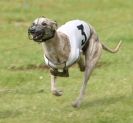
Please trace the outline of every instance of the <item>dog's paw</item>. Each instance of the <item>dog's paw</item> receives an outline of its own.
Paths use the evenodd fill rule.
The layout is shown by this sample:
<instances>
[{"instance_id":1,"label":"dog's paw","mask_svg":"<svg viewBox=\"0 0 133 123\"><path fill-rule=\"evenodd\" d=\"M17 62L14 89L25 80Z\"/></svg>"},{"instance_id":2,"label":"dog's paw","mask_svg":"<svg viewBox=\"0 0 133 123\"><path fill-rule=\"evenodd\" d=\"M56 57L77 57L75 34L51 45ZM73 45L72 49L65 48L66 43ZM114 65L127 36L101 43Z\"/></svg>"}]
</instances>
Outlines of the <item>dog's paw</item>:
<instances>
[{"instance_id":1,"label":"dog's paw","mask_svg":"<svg viewBox=\"0 0 133 123\"><path fill-rule=\"evenodd\" d=\"M52 94L56 96L60 96L64 93L60 90L52 90Z\"/></svg>"}]
</instances>

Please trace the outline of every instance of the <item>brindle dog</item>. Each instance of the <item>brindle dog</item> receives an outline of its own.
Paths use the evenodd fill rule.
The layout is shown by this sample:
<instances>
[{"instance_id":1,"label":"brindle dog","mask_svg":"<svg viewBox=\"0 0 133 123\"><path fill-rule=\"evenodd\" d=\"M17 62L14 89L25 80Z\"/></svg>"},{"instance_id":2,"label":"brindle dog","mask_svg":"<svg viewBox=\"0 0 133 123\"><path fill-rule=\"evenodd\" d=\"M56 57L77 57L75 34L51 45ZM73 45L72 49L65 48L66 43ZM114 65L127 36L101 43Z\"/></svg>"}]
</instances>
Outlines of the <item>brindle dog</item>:
<instances>
[{"instance_id":1,"label":"brindle dog","mask_svg":"<svg viewBox=\"0 0 133 123\"><path fill-rule=\"evenodd\" d=\"M118 44L115 49L111 49L106 46L102 43L101 43L95 30L90 24L86 24L86 22L78 20L73 20L58 28L57 23L54 21L50 19L44 17L40 17L40 18L35 19L31 26L30 26L28 30L29 38L35 41L36 42L42 43L42 44L44 51L44 56L46 64L50 66L51 80L51 90L53 94L57 96L61 96L62 95L62 91L58 90L56 86L56 77L59 76L68 77L69 75L68 68L72 65L77 62L81 71L84 71L83 83L80 92L79 96L73 104L72 103L73 107L79 107L81 103L83 96L85 93L85 89L88 81L93 70L96 65L97 62L101 55L103 49L112 53L116 53L119 49L121 44L121 40ZM76 48L78 49L74 50L76 43L79 43ZM78 54L77 56L73 56L76 54ZM76 42L75 44L73 43ZM72 56L71 58L69 57Z\"/></svg>"}]
</instances>

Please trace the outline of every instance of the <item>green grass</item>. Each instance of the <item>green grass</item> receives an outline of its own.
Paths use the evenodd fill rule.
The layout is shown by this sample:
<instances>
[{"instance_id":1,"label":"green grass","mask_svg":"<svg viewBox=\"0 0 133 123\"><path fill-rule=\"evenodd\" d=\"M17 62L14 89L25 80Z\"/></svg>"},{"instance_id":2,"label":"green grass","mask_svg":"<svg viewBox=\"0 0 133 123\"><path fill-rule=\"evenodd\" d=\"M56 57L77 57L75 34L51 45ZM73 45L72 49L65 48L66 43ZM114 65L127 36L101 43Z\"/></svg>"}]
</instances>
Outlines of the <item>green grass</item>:
<instances>
[{"instance_id":1,"label":"green grass","mask_svg":"<svg viewBox=\"0 0 133 123\"><path fill-rule=\"evenodd\" d=\"M26 0L0 0L0 13L1 17L0 22L0 123L132 123L133 121L133 51L133 20L133 7L132 0L123 1L125 0L74 0L31 0L27 2ZM46 69L25 69L30 65L38 65L43 63L43 53L40 45L39 45L27 39L27 29L31 22L38 16L45 16L56 20L60 25L69 20L74 19L82 19L93 25L97 31L101 40L110 47L114 47L119 40L124 40L120 52L114 55L104 52L103 53L98 66L93 73L90 79L86 92L85 98L80 108L78 109L71 108L71 103L75 100L79 92L82 80L82 75L79 71L76 65L70 69L70 78L58 78L58 85L64 92L63 97L54 97L50 92L50 80L49 71ZM19 69L12 69L14 66Z\"/></svg>"}]
</instances>

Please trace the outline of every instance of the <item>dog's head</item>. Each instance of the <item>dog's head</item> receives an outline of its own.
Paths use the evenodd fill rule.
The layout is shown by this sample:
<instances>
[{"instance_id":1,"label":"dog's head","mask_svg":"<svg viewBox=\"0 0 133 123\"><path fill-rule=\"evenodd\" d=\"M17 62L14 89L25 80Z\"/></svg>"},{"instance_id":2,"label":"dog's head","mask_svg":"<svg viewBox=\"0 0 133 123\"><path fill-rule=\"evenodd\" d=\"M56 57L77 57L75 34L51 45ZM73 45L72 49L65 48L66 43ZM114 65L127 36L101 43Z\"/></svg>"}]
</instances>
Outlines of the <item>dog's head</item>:
<instances>
[{"instance_id":1,"label":"dog's head","mask_svg":"<svg viewBox=\"0 0 133 123\"><path fill-rule=\"evenodd\" d=\"M54 21L50 19L44 17L40 17L36 19L35 19L32 24L28 29L28 33L29 39L33 40L37 42L45 42L45 41L50 39L54 37L56 29L57 29L57 23Z\"/></svg>"}]
</instances>

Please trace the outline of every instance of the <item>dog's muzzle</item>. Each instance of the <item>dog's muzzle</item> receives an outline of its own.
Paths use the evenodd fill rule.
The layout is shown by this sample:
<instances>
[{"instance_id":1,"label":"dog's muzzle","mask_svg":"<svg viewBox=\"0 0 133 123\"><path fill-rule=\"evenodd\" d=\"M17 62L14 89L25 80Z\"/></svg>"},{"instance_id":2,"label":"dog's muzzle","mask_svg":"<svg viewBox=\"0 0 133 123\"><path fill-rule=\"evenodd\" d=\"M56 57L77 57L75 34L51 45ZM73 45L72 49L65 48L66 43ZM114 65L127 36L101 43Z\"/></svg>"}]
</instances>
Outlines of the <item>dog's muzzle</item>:
<instances>
[{"instance_id":1,"label":"dog's muzzle","mask_svg":"<svg viewBox=\"0 0 133 123\"><path fill-rule=\"evenodd\" d=\"M28 36L30 40L33 40L37 42L41 42L45 34L45 30L40 26L32 26L28 28Z\"/></svg>"},{"instance_id":2,"label":"dog's muzzle","mask_svg":"<svg viewBox=\"0 0 133 123\"><path fill-rule=\"evenodd\" d=\"M37 25L35 26L33 26L29 27L28 32L28 36L30 40L33 40L40 43L43 42L44 42L54 37L55 33L55 30L53 30L49 28L45 27L45 28L41 26Z\"/></svg>"}]
</instances>

